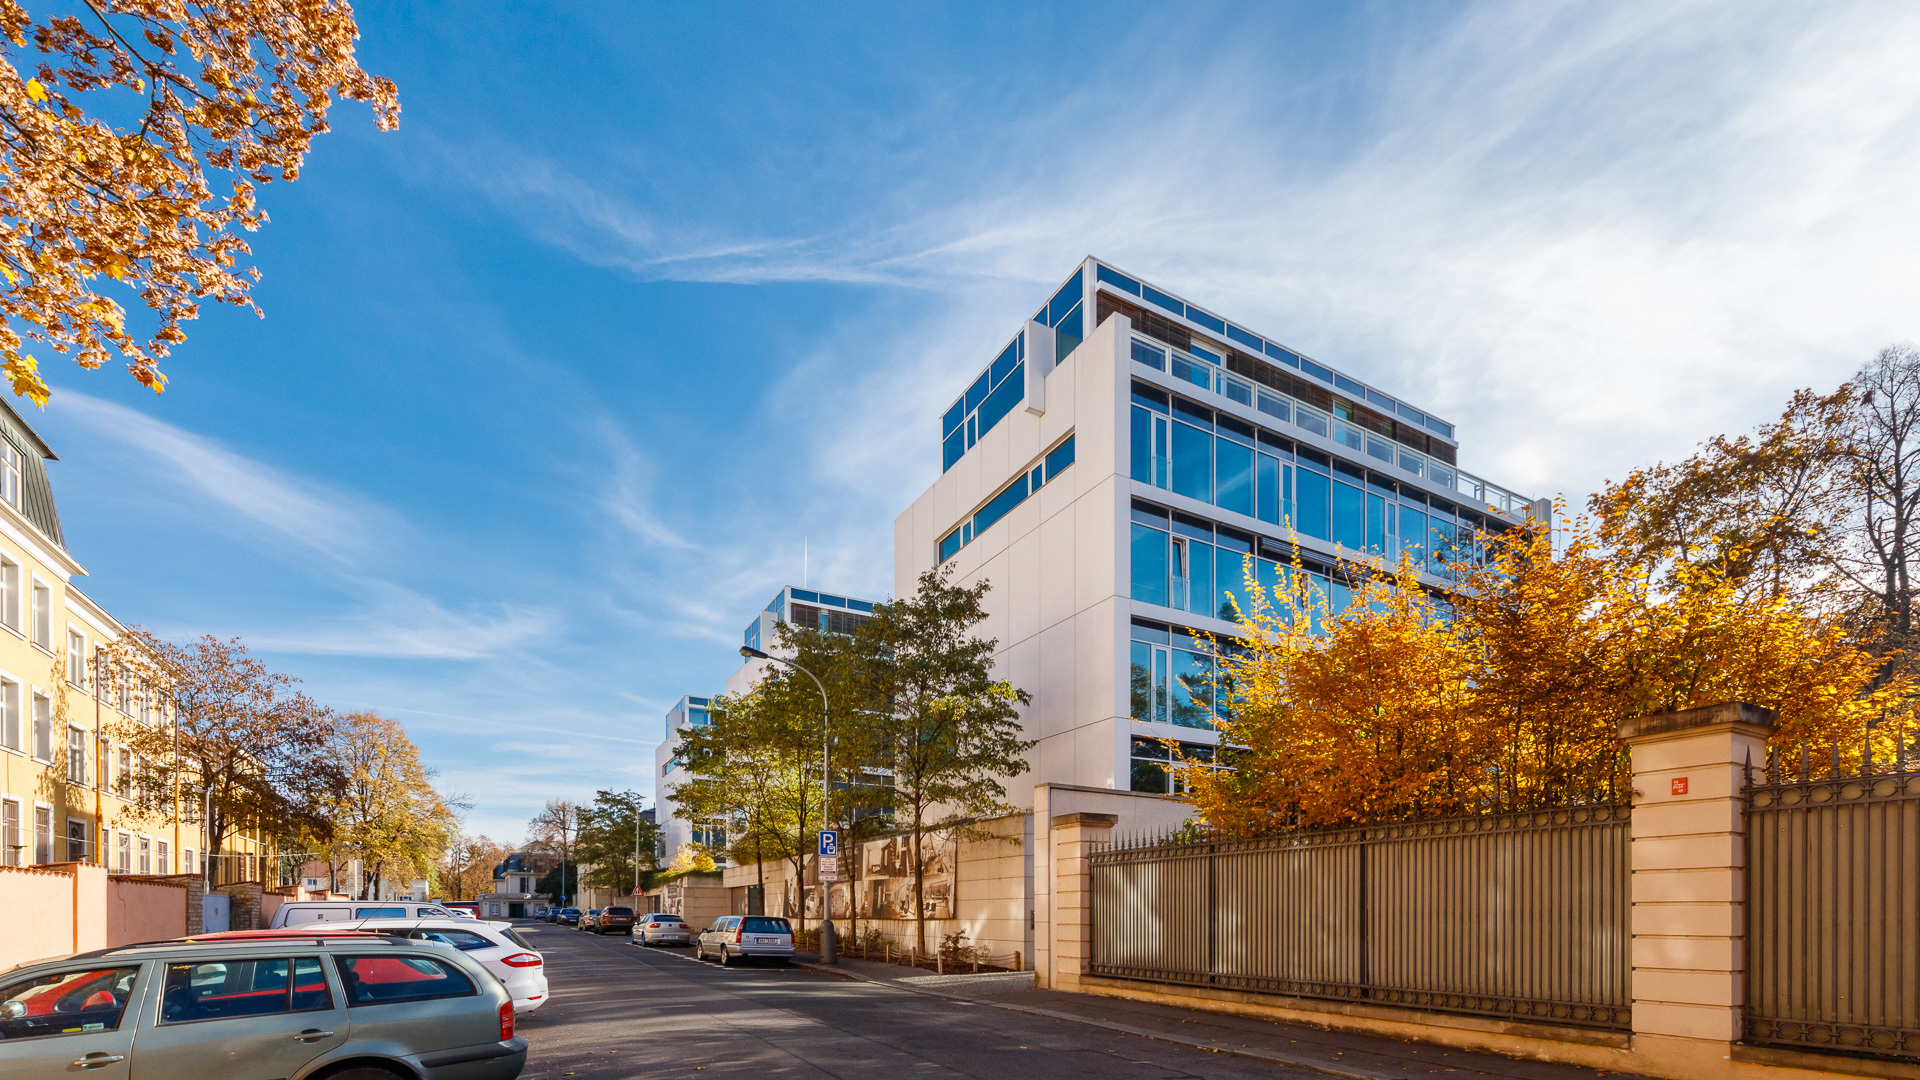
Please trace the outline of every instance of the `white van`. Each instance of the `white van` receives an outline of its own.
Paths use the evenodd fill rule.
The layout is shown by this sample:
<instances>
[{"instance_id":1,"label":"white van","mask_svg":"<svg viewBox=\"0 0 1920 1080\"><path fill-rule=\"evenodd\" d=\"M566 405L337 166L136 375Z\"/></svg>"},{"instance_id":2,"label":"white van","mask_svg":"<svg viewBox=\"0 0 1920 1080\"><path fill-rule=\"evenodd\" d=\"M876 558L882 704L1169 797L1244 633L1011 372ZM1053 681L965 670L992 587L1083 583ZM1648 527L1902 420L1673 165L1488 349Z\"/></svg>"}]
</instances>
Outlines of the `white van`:
<instances>
[{"instance_id":1,"label":"white van","mask_svg":"<svg viewBox=\"0 0 1920 1080\"><path fill-rule=\"evenodd\" d=\"M397 901L296 901L284 903L273 913L269 928L279 928L325 922L336 922L372 918L457 918L454 912L433 903Z\"/></svg>"}]
</instances>

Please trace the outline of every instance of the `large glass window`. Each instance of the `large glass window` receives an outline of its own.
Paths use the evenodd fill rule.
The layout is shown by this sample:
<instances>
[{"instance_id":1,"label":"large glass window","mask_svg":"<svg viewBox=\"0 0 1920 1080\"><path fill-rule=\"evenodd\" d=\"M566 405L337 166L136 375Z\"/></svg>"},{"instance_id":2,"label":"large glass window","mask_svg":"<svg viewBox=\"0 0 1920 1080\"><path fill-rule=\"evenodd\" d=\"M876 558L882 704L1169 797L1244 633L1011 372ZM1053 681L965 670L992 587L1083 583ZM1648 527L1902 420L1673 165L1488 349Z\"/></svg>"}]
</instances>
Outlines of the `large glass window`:
<instances>
[{"instance_id":1,"label":"large glass window","mask_svg":"<svg viewBox=\"0 0 1920 1080\"><path fill-rule=\"evenodd\" d=\"M1255 511L1254 470L1254 450L1250 447L1224 437L1217 437L1215 444L1215 472L1216 504L1222 508L1252 517Z\"/></svg>"},{"instance_id":2,"label":"large glass window","mask_svg":"<svg viewBox=\"0 0 1920 1080\"><path fill-rule=\"evenodd\" d=\"M1283 466L1278 458L1264 454L1259 454L1256 461L1255 484L1257 515L1260 520L1276 525L1289 520L1293 517L1282 504L1285 473L1291 471L1291 466Z\"/></svg>"},{"instance_id":3,"label":"large glass window","mask_svg":"<svg viewBox=\"0 0 1920 1080\"><path fill-rule=\"evenodd\" d=\"M1212 503L1212 446L1214 439L1211 433L1187 423L1176 421L1173 425L1172 464L1172 490L1177 493L1204 502Z\"/></svg>"},{"instance_id":4,"label":"large glass window","mask_svg":"<svg viewBox=\"0 0 1920 1080\"><path fill-rule=\"evenodd\" d=\"M1332 532L1330 539L1343 546L1347 551L1357 553L1365 550L1366 543L1365 528L1365 508L1363 492L1356 486L1335 480L1332 486L1331 504Z\"/></svg>"},{"instance_id":5,"label":"large glass window","mask_svg":"<svg viewBox=\"0 0 1920 1080\"><path fill-rule=\"evenodd\" d=\"M1382 496L1370 492L1367 496L1367 553L1374 555L1382 555L1387 551L1388 535L1393 524L1388 515L1389 506Z\"/></svg>"},{"instance_id":6,"label":"large glass window","mask_svg":"<svg viewBox=\"0 0 1920 1080\"><path fill-rule=\"evenodd\" d=\"M1214 689L1213 684L1214 671L1212 657L1202 652L1175 647L1171 649L1171 722L1178 726L1209 728L1213 726Z\"/></svg>"},{"instance_id":7,"label":"large glass window","mask_svg":"<svg viewBox=\"0 0 1920 1080\"><path fill-rule=\"evenodd\" d=\"M1136 628L1136 639L1130 643L1130 689L1132 718L1144 722L1166 722L1170 700L1167 687L1165 649L1157 649L1152 642L1137 639L1138 632Z\"/></svg>"},{"instance_id":8,"label":"large glass window","mask_svg":"<svg viewBox=\"0 0 1920 1080\"><path fill-rule=\"evenodd\" d=\"M1332 539L1330 508L1330 479L1324 472L1311 470L1304 463L1295 471L1296 509L1295 527L1303 535L1323 539Z\"/></svg>"},{"instance_id":9,"label":"large glass window","mask_svg":"<svg viewBox=\"0 0 1920 1080\"><path fill-rule=\"evenodd\" d=\"M1169 537L1167 532L1135 522L1131 527L1130 559L1131 563L1131 596L1138 601L1165 606L1169 606Z\"/></svg>"}]
</instances>

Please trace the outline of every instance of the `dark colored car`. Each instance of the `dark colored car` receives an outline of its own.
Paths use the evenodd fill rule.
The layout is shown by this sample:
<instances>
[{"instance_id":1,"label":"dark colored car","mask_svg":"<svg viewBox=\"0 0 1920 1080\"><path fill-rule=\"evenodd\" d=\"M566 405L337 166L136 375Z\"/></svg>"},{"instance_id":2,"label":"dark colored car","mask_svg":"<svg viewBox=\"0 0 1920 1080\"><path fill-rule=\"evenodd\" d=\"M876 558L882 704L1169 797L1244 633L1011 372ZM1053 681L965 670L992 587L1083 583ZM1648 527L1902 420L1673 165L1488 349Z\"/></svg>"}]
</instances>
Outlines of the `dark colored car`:
<instances>
[{"instance_id":1,"label":"dark colored car","mask_svg":"<svg viewBox=\"0 0 1920 1080\"><path fill-rule=\"evenodd\" d=\"M637 917L631 907L608 907L602 909L593 927L596 933L604 935L610 932L632 932Z\"/></svg>"},{"instance_id":2,"label":"dark colored car","mask_svg":"<svg viewBox=\"0 0 1920 1080\"><path fill-rule=\"evenodd\" d=\"M571 907L559 909L555 922L568 925L576 925L583 914L580 909Z\"/></svg>"}]
</instances>

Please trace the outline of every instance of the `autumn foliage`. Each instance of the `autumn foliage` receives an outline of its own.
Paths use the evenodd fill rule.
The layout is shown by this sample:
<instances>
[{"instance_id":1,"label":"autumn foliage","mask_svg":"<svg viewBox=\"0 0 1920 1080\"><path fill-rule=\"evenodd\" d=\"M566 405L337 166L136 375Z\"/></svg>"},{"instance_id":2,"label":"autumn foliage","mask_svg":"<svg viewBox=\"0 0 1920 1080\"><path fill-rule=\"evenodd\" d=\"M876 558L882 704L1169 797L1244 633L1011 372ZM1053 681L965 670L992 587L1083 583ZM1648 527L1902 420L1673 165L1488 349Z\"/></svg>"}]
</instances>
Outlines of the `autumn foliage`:
<instances>
[{"instance_id":1,"label":"autumn foliage","mask_svg":"<svg viewBox=\"0 0 1920 1080\"><path fill-rule=\"evenodd\" d=\"M44 405L49 391L33 357L23 352L23 333L93 369L118 351L137 380L159 393L165 381L159 365L203 300L251 307L250 288L258 273L240 264L250 248L235 230L255 230L267 219L255 200L259 184L296 178L314 136L328 129L327 113L337 97L367 102L382 130L396 126L399 108L393 83L361 71L354 57L358 29L350 6L337 0L282 3L265 0L85 0L78 14L35 19L17 0L0 0L0 265L0 368L14 391ZM150 333L136 333L119 302L99 290L105 278L137 296L157 317Z\"/></svg>"},{"instance_id":2,"label":"autumn foliage","mask_svg":"<svg viewBox=\"0 0 1920 1080\"><path fill-rule=\"evenodd\" d=\"M1269 603L1256 587L1241 639L1222 648L1221 687L1233 710L1222 731L1234 770L1213 770L1200 763L1177 765L1190 800L1212 827L1238 833L1438 815L1495 812L1627 799L1630 775L1617 724L1630 717L1739 700L1779 710L1774 741L1857 763L1869 738L1890 758L1894 738L1914 730L1914 686L1904 677L1882 678L1885 662L1852 642L1845 625L1792 595L1757 595L1729 575L1683 565L1657 589L1644 565L1602 546L1583 521L1575 521L1560 552L1540 528L1519 528L1491 541L1484 564L1467 573L1458 594L1441 601L1421 588L1408 566L1372 566L1349 609L1334 613L1306 574L1292 575Z\"/></svg>"}]
</instances>

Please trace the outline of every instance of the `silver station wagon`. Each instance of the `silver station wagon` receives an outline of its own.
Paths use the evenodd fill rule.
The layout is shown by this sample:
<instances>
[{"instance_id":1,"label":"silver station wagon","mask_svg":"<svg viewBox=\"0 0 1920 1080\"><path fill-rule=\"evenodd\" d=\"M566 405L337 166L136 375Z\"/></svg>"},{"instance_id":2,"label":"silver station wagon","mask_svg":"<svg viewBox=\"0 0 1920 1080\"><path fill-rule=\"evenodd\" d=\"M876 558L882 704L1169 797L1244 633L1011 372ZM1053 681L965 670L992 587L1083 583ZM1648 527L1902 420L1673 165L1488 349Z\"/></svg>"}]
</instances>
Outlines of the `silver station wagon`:
<instances>
[{"instance_id":1,"label":"silver station wagon","mask_svg":"<svg viewBox=\"0 0 1920 1080\"><path fill-rule=\"evenodd\" d=\"M515 1080L524 1066L528 1045L513 1033L513 1005L506 989L482 965L445 944L368 933L286 930L240 932L114 948L24 965L0 973L0 1078L26 1080L84 1075L112 1080L219 1080L226 1077L351 1080Z\"/></svg>"}]
</instances>

